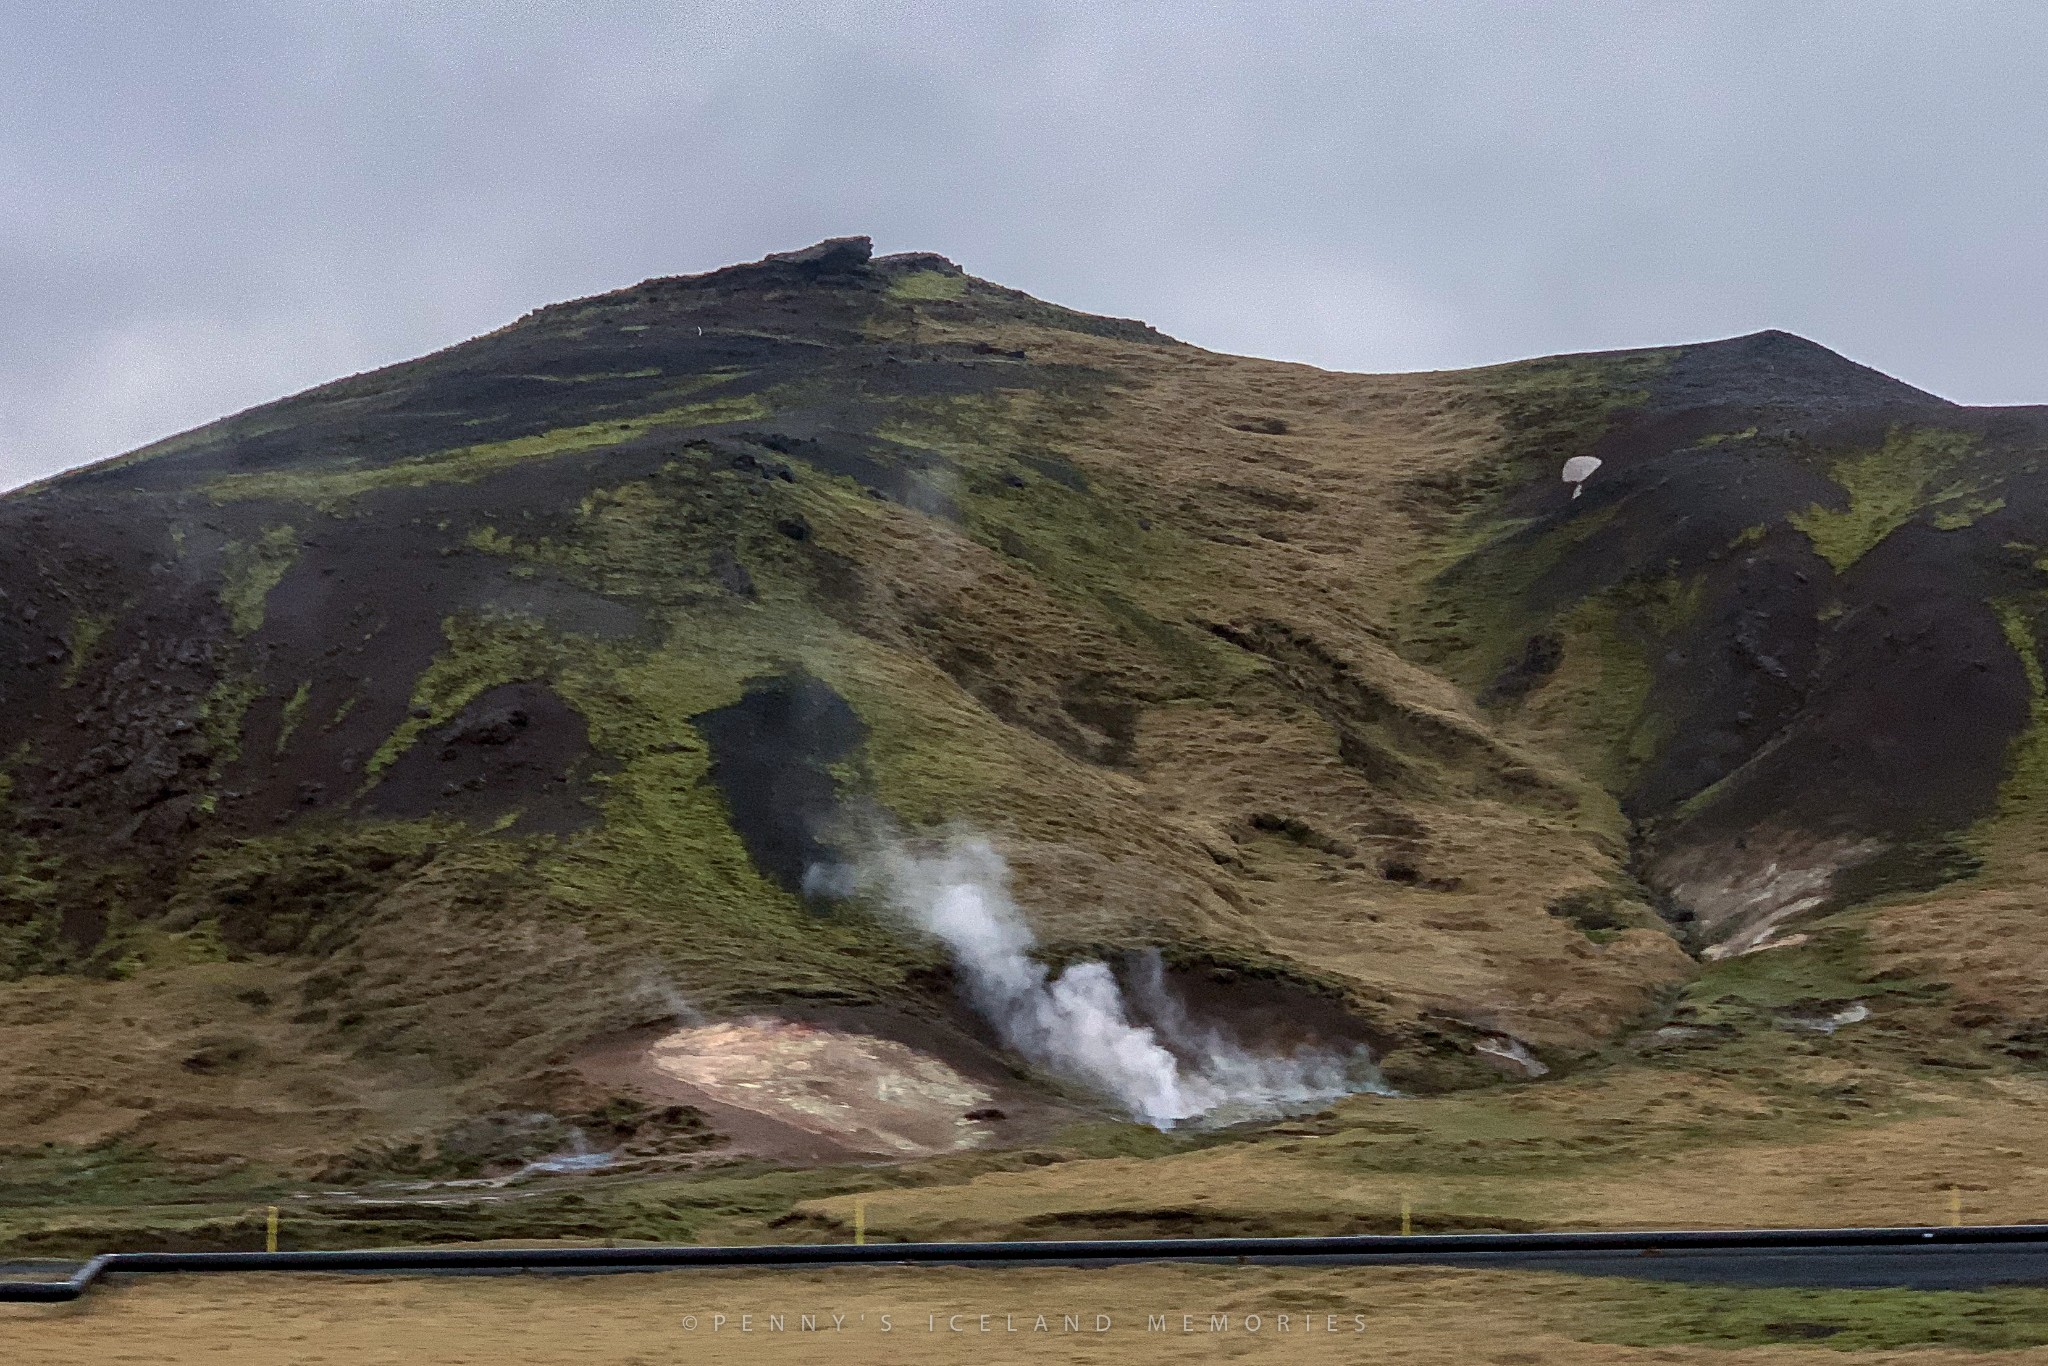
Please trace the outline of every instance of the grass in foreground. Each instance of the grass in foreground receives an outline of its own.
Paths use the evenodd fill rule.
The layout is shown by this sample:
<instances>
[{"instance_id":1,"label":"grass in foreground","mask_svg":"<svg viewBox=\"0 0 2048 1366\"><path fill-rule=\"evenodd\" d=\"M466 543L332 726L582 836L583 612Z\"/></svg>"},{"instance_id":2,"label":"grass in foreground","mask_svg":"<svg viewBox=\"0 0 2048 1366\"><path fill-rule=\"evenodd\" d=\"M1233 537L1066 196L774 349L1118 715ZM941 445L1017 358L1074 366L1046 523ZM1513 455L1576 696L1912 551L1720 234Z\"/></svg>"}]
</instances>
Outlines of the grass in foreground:
<instances>
[{"instance_id":1,"label":"grass in foreground","mask_svg":"<svg viewBox=\"0 0 2048 1366\"><path fill-rule=\"evenodd\" d=\"M1993 1351L2032 1361L2048 1338L2048 1290L1980 1293L1736 1290L1521 1273L1402 1268L1312 1270L1150 1266L1109 1270L888 1268L672 1273L591 1278L188 1277L129 1281L66 1308L0 1306L0 1338L10 1362L144 1361L166 1365L283 1361L561 1363L815 1361L890 1363L1212 1361L1490 1363L1505 1366L1656 1362L1838 1362L1867 1351L1886 1363L1959 1362Z\"/></svg>"}]
</instances>

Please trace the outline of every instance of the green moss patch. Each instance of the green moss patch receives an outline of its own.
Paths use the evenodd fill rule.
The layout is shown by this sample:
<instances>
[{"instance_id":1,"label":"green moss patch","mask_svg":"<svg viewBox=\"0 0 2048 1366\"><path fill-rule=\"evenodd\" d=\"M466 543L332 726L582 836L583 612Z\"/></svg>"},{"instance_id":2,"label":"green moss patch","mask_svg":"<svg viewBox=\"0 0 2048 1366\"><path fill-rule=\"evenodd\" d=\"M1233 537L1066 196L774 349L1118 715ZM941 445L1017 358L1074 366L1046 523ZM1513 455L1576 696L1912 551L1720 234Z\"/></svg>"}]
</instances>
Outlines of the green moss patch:
<instances>
[{"instance_id":1,"label":"green moss patch","mask_svg":"<svg viewBox=\"0 0 2048 1366\"><path fill-rule=\"evenodd\" d=\"M231 662L202 701L199 721L207 752L212 757L212 771L217 776L241 756L243 726L250 708L262 693L260 682Z\"/></svg>"},{"instance_id":2,"label":"green moss patch","mask_svg":"<svg viewBox=\"0 0 2048 1366\"><path fill-rule=\"evenodd\" d=\"M941 300L958 300L966 295L969 283L966 276L938 270L923 270L910 273L892 282L887 291L889 298L908 301Z\"/></svg>"},{"instance_id":3,"label":"green moss patch","mask_svg":"<svg viewBox=\"0 0 2048 1366\"><path fill-rule=\"evenodd\" d=\"M268 595L299 557L301 546L295 528L286 525L269 528L255 543L230 542L224 554L224 579L219 597L237 637L251 636L263 625Z\"/></svg>"},{"instance_id":4,"label":"green moss patch","mask_svg":"<svg viewBox=\"0 0 2048 1366\"><path fill-rule=\"evenodd\" d=\"M1811 926L1807 944L1726 958L1709 963L1684 992L1681 1001L1689 1017L1706 1023L1747 1023L1773 1010L1805 1004L1866 998L1885 989L1886 983L1874 981L1868 967L1863 931L1852 923L1840 921Z\"/></svg>"},{"instance_id":5,"label":"green moss patch","mask_svg":"<svg viewBox=\"0 0 2048 1366\"><path fill-rule=\"evenodd\" d=\"M1437 553L1444 567L1402 622L1403 637L1425 661L1440 667L1473 692L1482 691L1523 648L1528 635L1539 623L1529 602L1534 586L1609 525L1620 509L1612 504L1538 529L1526 522L1474 516L1444 542Z\"/></svg>"},{"instance_id":6,"label":"green moss patch","mask_svg":"<svg viewBox=\"0 0 2048 1366\"><path fill-rule=\"evenodd\" d=\"M1609 791L1625 790L1634 774L1655 752L1662 731L1645 717L1653 679L1642 645L1625 626L1623 611L1606 596L1586 600L1557 623L1564 642L1564 662L1547 685L1529 700L1528 718L1554 735L1554 743Z\"/></svg>"},{"instance_id":7,"label":"green moss patch","mask_svg":"<svg viewBox=\"0 0 2048 1366\"><path fill-rule=\"evenodd\" d=\"M604 826L555 845L538 869L552 898L589 923L624 924L659 949L695 1002L713 1010L781 999L874 1000L900 988L906 971L924 958L855 912L818 913L761 874L732 825L729 811L710 775L709 747L687 720L738 700L747 678L770 670L772 663L810 655L800 635L782 637L742 620L707 638L685 633L657 651L592 650L564 663L556 688L590 723L591 742L617 766L599 779Z\"/></svg>"},{"instance_id":8,"label":"green moss patch","mask_svg":"<svg viewBox=\"0 0 2048 1366\"><path fill-rule=\"evenodd\" d=\"M472 531L468 544L484 553L525 562L521 568L543 566L592 591L673 612L727 605L737 596L797 601L807 576L803 556L781 525L798 524L804 494L788 485L733 470L701 443L693 443L647 478L592 490L576 506L572 527L565 535L523 539L494 526Z\"/></svg>"},{"instance_id":9,"label":"green moss patch","mask_svg":"<svg viewBox=\"0 0 2048 1366\"><path fill-rule=\"evenodd\" d=\"M457 448L377 466L359 466L317 471L264 472L228 476L209 485L206 491L217 502L264 500L305 503L331 510L374 490L472 482L525 462L615 446L662 428L683 429L758 420L768 416L767 402L757 394L701 401L641 416L559 428L533 436Z\"/></svg>"},{"instance_id":10,"label":"green moss patch","mask_svg":"<svg viewBox=\"0 0 2048 1366\"><path fill-rule=\"evenodd\" d=\"M114 624L113 615L104 613L80 613L74 620L70 637L60 687L67 689L74 687L80 679L82 672Z\"/></svg>"},{"instance_id":11,"label":"green moss patch","mask_svg":"<svg viewBox=\"0 0 2048 1366\"><path fill-rule=\"evenodd\" d=\"M443 724L483 692L506 682L550 678L563 654L574 648L531 618L499 614L453 616L442 624L448 646L415 682L409 713L365 765L367 788L426 732Z\"/></svg>"},{"instance_id":12,"label":"green moss patch","mask_svg":"<svg viewBox=\"0 0 2048 1366\"><path fill-rule=\"evenodd\" d=\"M310 681L302 681L290 699L286 702L282 711L279 733L274 748L276 753L281 754L287 749L293 736L303 721L306 709L309 702L312 685Z\"/></svg>"},{"instance_id":13,"label":"green moss patch","mask_svg":"<svg viewBox=\"0 0 2048 1366\"><path fill-rule=\"evenodd\" d=\"M1631 580L1585 599L1551 619L1540 641L1548 673L1532 678L1527 640L1505 617L1485 625L1491 637L1478 637L1455 674L1494 705L1517 702L1516 723L1610 792L1624 792L1670 738L1672 723L1652 706L1656 680L1652 661L1665 651L1665 642L1692 622L1703 601L1704 575L1681 579L1671 576ZM1500 656L1511 648L1525 657L1519 666ZM1505 561L1500 572L1509 572L1513 561Z\"/></svg>"},{"instance_id":14,"label":"green moss patch","mask_svg":"<svg viewBox=\"0 0 2048 1366\"><path fill-rule=\"evenodd\" d=\"M2004 497L1973 496L1958 500L1951 506L1943 507L1935 512L1930 520L1938 530L1951 531L1966 528L1985 517L2004 508L2006 504Z\"/></svg>"},{"instance_id":15,"label":"green moss patch","mask_svg":"<svg viewBox=\"0 0 2048 1366\"><path fill-rule=\"evenodd\" d=\"M2029 716L2025 728L2013 739L2008 750L2006 777L2000 785L1996 812L1969 832L1963 842L1987 857L1999 840L2000 832L2019 828L2036 829L2048 814L2048 673L2044 668L2035 627L2041 607L2039 598L2002 598L1988 604L1998 618L2004 638L2020 662L2028 686Z\"/></svg>"},{"instance_id":16,"label":"green moss patch","mask_svg":"<svg viewBox=\"0 0 2048 1366\"><path fill-rule=\"evenodd\" d=\"M1846 571L1882 540L1910 520L1934 498L1937 487L1971 451L1975 440L1965 434L1927 429L1894 428L1879 449L1837 461L1830 474L1844 492L1847 506L1837 510L1815 504L1804 512L1791 514L1788 520L1810 538L1816 550L1839 574Z\"/></svg>"}]
</instances>

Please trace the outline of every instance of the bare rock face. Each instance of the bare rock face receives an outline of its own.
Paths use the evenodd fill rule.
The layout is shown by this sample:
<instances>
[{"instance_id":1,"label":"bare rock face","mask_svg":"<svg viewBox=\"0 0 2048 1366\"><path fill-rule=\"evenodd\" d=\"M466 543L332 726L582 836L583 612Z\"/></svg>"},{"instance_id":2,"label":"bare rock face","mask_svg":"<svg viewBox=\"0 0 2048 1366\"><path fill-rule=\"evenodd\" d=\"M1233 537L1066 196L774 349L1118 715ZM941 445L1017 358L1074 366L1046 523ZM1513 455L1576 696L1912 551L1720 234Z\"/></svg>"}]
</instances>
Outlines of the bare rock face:
<instances>
[{"instance_id":1,"label":"bare rock face","mask_svg":"<svg viewBox=\"0 0 2048 1366\"><path fill-rule=\"evenodd\" d=\"M788 267L810 280L857 274L866 268L872 256L872 240L864 235L828 239L796 251L769 254L761 264Z\"/></svg>"},{"instance_id":2,"label":"bare rock face","mask_svg":"<svg viewBox=\"0 0 2048 1366\"><path fill-rule=\"evenodd\" d=\"M1697 843L1680 845L1658 859L1650 874L1674 900L1696 916L1706 958L1719 958L1744 953L1766 945L1797 917L1835 901L1837 876L1869 862L1886 848L1877 838L1821 838L1760 828L1738 844Z\"/></svg>"}]
</instances>

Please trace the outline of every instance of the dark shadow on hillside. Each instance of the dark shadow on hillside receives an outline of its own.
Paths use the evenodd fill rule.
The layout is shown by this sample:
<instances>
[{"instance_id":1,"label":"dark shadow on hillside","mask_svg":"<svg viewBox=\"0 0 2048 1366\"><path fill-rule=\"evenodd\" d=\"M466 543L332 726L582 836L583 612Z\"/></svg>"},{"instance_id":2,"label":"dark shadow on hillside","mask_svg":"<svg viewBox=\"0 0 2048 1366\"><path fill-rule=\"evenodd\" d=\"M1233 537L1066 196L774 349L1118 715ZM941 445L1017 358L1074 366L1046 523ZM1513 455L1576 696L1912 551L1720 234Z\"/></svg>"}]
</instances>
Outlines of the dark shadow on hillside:
<instances>
[{"instance_id":1,"label":"dark shadow on hillside","mask_svg":"<svg viewBox=\"0 0 2048 1366\"><path fill-rule=\"evenodd\" d=\"M752 682L739 702L691 718L711 749L710 776L727 801L732 825L758 869L791 892L801 892L805 873L814 864L834 862L837 857L821 836L839 809L838 785L829 767L853 754L865 740L866 728L845 700L816 677L797 671Z\"/></svg>"}]
</instances>

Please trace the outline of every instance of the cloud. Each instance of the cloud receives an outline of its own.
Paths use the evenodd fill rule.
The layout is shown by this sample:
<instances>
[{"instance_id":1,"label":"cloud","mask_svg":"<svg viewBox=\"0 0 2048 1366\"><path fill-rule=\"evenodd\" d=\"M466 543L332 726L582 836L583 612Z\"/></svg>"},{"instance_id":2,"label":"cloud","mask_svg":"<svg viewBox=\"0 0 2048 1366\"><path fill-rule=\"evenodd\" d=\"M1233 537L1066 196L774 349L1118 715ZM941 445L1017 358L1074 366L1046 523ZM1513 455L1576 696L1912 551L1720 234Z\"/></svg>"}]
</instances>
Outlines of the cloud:
<instances>
[{"instance_id":1,"label":"cloud","mask_svg":"<svg viewBox=\"0 0 2048 1366\"><path fill-rule=\"evenodd\" d=\"M475 6L371 0L102 7L0 3L0 485L100 457L262 399L473 336L547 301L745 259L840 232L871 232L884 250L938 249L982 274L1076 307L1139 317L1212 347L1309 359L1336 368L1424 368L1785 327L1965 402L2048 401L2047 104L2033 93L2048 46L2048 11L2000 5L1840 4L1335 6L1299 3L618 3Z\"/></svg>"}]
</instances>

